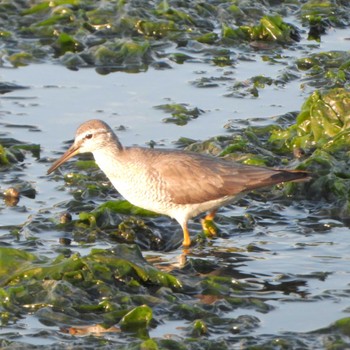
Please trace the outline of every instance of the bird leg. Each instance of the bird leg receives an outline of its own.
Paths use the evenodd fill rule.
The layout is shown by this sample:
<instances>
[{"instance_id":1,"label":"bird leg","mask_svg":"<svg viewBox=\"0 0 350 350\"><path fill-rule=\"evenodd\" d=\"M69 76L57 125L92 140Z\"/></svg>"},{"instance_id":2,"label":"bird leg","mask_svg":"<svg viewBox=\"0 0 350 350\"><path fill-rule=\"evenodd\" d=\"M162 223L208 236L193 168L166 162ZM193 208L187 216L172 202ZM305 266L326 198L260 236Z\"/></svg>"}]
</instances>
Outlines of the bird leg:
<instances>
[{"instance_id":1,"label":"bird leg","mask_svg":"<svg viewBox=\"0 0 350 350\"><path fill-rule=\"evenodd\" d=\"M213 221L215 217L217 210L212 210L212 211L208 213L204 219L205 220Z\"/></svg>"},{"instance_id":2,"label":"bird leg","mask_svg":"<svg viewBox=\"0 0 350 350\"><path fill-rule=\"evenodd\" d=\"M211 236L216 236L217 232L217 228L213 220L216 214L216 210L212 210L214 211L211 211L206 215L204 219L201 220L202 227L204 232L206 236L213 237Z\"/></svg>"},{"instance_id":3,"label":"bird leg","mask_svg":"<svg viewBox=\"0 0 350 350\"><path fill-rule=\"evenodd\" d=\"M189 247L191 244L191 240L187 225L187 222L186 222L182 224L183 234L184 237L183 242L183 246L185 247Z\"/></svg>"}]
</instances>

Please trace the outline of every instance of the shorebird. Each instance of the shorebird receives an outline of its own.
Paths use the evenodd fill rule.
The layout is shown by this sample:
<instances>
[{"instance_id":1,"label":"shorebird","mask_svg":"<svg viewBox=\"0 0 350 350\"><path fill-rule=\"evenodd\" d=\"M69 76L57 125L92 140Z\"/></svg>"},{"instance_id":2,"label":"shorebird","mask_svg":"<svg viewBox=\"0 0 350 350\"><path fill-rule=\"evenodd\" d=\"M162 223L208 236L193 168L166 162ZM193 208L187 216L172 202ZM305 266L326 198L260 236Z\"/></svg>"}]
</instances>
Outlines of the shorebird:
<instances>
[{"instance_id":1,"label":"shorebird","mask_svg":"<svg viewBox=\"0 0 350 350\"><path fill-rule=\"evenodd\" d=\"M275 169L246 165L202 154L178 150L170 150L135 147L123 147L115 133L105 122L96 119L85 122L77 129L74 142L68 150L49 168L47 174L51 173L70 158L81 153L91 152L98 166L105 174L120 194L131 203L145 209L174 218L181 225L183 232L183 245L188 247L191 243L188 227L188 220L201 213L208 212L204 220L213 220L217 209L230 203L247 192L256 189L290 181L303 181L309 177L309 173L304 171Z\"/></svg>"}]
</instances>

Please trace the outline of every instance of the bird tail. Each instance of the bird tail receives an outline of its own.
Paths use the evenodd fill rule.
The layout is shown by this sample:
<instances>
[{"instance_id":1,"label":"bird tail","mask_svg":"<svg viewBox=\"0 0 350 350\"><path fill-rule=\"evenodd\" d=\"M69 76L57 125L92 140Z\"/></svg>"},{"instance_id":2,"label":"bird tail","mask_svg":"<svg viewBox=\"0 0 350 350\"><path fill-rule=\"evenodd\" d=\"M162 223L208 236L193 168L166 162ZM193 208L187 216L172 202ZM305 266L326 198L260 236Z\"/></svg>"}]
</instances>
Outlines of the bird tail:
<instances>
[{"instance_id":1,"label":"bird tail","mask_svg":"<svg viewBox=\"0 0 350 350\"><path fill-rule=\"evenodd\" d=\"M278 173L277 173L270 178L276 180L276 183L283 182L305 182L311 180L312 177L310 173L306 171L300 170L289 170L277 169Z\"/></svg>"}]
</instances>

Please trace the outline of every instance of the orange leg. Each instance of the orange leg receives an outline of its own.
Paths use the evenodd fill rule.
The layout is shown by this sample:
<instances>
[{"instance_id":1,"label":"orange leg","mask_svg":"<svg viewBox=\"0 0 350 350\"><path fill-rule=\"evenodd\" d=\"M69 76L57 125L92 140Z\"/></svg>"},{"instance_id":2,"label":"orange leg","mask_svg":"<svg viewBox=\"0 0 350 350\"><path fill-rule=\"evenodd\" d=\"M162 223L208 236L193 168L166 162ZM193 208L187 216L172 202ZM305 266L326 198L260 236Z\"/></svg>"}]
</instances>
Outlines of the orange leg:
<instances>
[{"instance_id":1,"label":"orange leg","mask_svg":"<svg viewBox=\"0 0 350 350\"><path fill-rule=\"evenodd\" d=\"M214 211L209 212L204 219L204 220L208 220L212 221L215 217L217 210L212 210Z\"/></svg>"},{"instance_id":2,"label":"orange leg","mask_svg":"<svg viewBox=\"0 0 350 350\"><path fill-rule=\"evenodd\" d=\"M185 247L189 247L191 244L191 240L189 232L187 226L187 222L185 222L182 226L184 239L183 242L183 246Z\"/></svg>"}]
</instances>

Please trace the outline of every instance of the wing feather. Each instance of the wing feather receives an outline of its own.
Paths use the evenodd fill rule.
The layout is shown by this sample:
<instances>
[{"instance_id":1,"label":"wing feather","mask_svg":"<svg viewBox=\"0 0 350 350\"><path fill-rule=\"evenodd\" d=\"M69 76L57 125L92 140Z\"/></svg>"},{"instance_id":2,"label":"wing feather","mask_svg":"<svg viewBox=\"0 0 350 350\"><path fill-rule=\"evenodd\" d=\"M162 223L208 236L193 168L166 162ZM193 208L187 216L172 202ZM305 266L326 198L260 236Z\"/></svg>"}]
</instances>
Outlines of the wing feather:
<instances>
[{"instance_id":1,"label":"wing feather","mask_svg":"<svg viewBox=\"0 0 350 350\"><path fill-rule=\"evenodd\" d=\"M283 170L252 166L242 164L231 161L200 154L173 150L159 150L139 148L128 148L129 160L137 158L139 161L139 166L143 168L148 177L152 177L151 183L156 184L161 187L160 191L167 194L168 199L175 204L192 204L205 202L215 200L226 197L233 197L243 192L268 186L286 181L290 181L308 178L308 173L301 171Z\"/></svg>"},{"instance_id":2,"label":"wing feather","mask_svg":"<svg viewBox=\"0 0 350 350\"><path fill-rule=\"evenodd\" d=\"M285 170L278 170L245 165L238 163L195 153L186 153L174 151L169 154L164 152L159 151L155 157L151 172L159 179L162 179L162 186L174 204L191 204L204 202L218 199L227 196L232 197L238 195L239 193L295 179L302 178L296 172L292 172Z\"/></svg>"}]
</instances>

